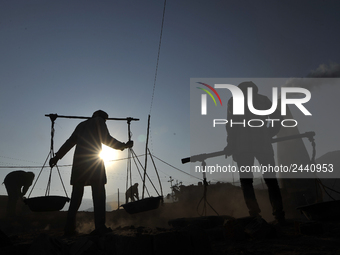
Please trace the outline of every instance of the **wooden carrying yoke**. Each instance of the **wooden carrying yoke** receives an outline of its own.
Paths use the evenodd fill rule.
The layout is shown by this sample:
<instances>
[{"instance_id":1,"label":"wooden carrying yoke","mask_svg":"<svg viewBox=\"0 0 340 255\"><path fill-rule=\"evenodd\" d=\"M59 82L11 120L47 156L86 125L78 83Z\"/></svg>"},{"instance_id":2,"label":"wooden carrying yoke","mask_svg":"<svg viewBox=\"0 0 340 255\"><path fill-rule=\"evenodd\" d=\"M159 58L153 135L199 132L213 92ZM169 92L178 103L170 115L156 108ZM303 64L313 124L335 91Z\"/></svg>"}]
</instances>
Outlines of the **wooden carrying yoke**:
<instances>
[{"instance_id":1,"label":"wooden carrying yoke","mask_svg":"<svg viewBox=\"0 0 340 255\"><path fill-rule=\"evenodd\" d=\"M75 116L67 116L55 114L45 114L46 117L50 117L52 121L58 118L62 118L79 119L89 119L92 117ZM107 118L107 120L111 120L122 121L138 121L140 120L135 118L129 117L125 118Z\"/></svg>"},{"instance_id":2,"label":"wooden carrying yoke","mask_svg":"<svg viewBox=\"0 0 340 255\"><path fill-rule=\"evenodd\" d=\"M315 132L311 131L310 132L306 132L302 134L298 134L284 137L274 138L270 142L275 143L283 141L292 140L290 139L308 138L311 143L312 143L313 149L313 154L312 158L314 161L315 155L315 144L314 140ZM221 151L217 151L217 152L198 154L200 155L194 155L190 157L184 158L181 159L182 164L184 164L190 162L194 162L201 161L201 162L209 158L221 156L225 155L225 151L223 150Z\"/></svg>"}]
</instances>

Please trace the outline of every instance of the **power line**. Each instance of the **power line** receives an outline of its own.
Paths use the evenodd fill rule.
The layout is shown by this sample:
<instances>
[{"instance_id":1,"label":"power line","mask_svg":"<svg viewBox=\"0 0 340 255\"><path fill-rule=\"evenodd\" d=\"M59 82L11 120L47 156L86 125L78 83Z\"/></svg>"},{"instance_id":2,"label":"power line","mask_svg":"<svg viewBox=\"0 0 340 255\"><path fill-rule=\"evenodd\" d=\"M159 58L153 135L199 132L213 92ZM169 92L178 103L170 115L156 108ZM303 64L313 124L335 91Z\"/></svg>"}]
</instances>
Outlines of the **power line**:
<instances>
[{"instance_id":1,"label":"power line","mask_svg":"<svg viewBox=\"0 0 340 255\"><path fill-rule=\"evenodd\" d=\"M2 168L43 168L41 167L45 168L49 168L49 166L20 166L16 165L18 166L0 166L0 170ZM126 158L122 158L108 161L109 163L115 161L120 161L129 159L127 156ZM72 167L72 164L67 164L65 165L58 165L58 167ZM135 156L137 157L141 157L146 155L144 154L140 155Z\"/></svg>"},{"instance_id":2,"label":"power line","mask_svg":"<svg viewBox=\"0 0 340 255\"><path fill-rule=\"evenodd\" d=\"M186 172L172 165L152 154L152 156L156 158L158 160L174 169L184 174L197 179L199 180L203 180L201 178L197 177ZM49 166L0 166L0 169L10 169L17 168L36 169L41 169L42 167L47 168L49 168ZM126 157L124 158L117 159L113 160L108 161L110 162L114 162L118 161L127 160L129 159L129 157ZM58 167L72 167L72 164L66 164L64 165L58 165ZM146 155L144 154L140 154L142 155L137 155L134 157L141 157ZM167 174L165 173L161 171L162 173Z\"/></svg>"},{"instance_id":3,"label":"power line","mask_svg":"<svg viewBox=\"0 0 340 255\"><path fill-rule=\"evenodd\" d=\"M159 59L161 47L162 37L163 31L164 21L166 6L166 0L164 2L163 12L161 28L160 35L160 37L158 51L156 66L154 81L152 94L151 101L150 109L149 114L151 115L152 106L153 106L154 95L156 84L157 75L159 62Z\"/></svg>"},{"instance_id":4,"label":"power line","mask_svg":"<svg viewBox=\"0 0 340 255\"><path fill-rule=\"evenodd\" d=\"M34 161L28 160L19 159L11 157L5 156L0 156L2 158L13 160L26 162L35 163L39 164L39 163ZM13 163L9 163L7 164L11 164Z\"/></svg>"}]
</instances>

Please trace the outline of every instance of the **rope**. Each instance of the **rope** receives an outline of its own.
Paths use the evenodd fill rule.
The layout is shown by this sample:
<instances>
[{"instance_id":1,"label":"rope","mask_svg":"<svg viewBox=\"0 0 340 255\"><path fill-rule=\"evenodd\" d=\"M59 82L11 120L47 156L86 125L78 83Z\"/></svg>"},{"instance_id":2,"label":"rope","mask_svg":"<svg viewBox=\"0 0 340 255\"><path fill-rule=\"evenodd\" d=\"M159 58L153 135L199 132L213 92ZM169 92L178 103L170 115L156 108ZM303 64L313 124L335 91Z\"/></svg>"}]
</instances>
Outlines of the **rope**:
<instances>
[{"instance_id":1,"label":"rope","mask_svg":"<svg viewBox=\"0 0 340 255\"><path fill-rule=\"evenodd\" d=\"M143 177L136 161L137 160L141 168L143 169L143 168L142 164L138 158L134 156L135 157L132 157L136 166L137 169L140 177L141 179L142 181L143 179ZM149 197L150 195L150 194L147 187L145 187L145 189L148 194ZM136 155L134 151L130 148L132 151L133 155Z\"/></svg>"},{"instance_id":2,"label":"rope","mask_svg":"<svg viewBox=\"0 0 340 255\"><path fill-rule=\"evenodd\" d=\"M336 200L335 198L331 196L331 194L325 189L327 189L338 194L340 194L340 192L329 187L322 183L321 179L320 178L316 178L316 182L320 187L332 200ZM311 164L315 164L316 149L316 145L314 137L310 136L308 138L312 145L312 156L310 162ZM316 188L316 194L318 193Z\"/></svg>"},{"instance_id":3,"label":"rope","mask_svg":"<svg viewBox=\"0 0 340 255\"><path fill-rule=\"evenodd\" d=\"M28 196L28 198L29 198L38 180L40 176L43 169L44 168L47 161L50 157L50 153L49 153L44 163L43 167L41 167L41 169L38 175L38 176L35 181Z\"/></svg>"},{"instance_id":4,"label":"rope","mask_svg":"<svg viewBox=\"0 0 340 255\"><path fill-rule=\"evenodd\" d=\"M148 151L150 155L150 157L152 161L153 165L155 169L155 173L156 172L160 187L161 193L162 197L163 196L163 192L161 182L157 169L151 153L150 152L149 148L148 147Z\"/></svg>"},{"instance_id":5,"label":"rope","mask_svg":"<svg viewBox=\"0 0 340 255\"><path fill-rule=\"evenodd\" d=\"M146 176L155 190L158 195L159 195L159 193L153 183L151 179L146 171L144 171L145 176ZM142 180L145 182L145 177L142 177L141 173L140 172L135 158L133 158L134 160L139 173ZM144 168L140 161L137 158L139 165L140 165L143 170ZM148 196L150 196L150 195L146 186L145 187L146 192L147 190ZM143 196L142 198L144 198Z\"/></svg>"},{"instance_id":6,"label":"rope","mask_svg":"<svg viewBox=\"0 0 340 255\"><path fill-rule=\"evenodd\" d=\"M322 183L320 179L315 180L317 181L317 182L328 196L333 200L337 200L331 196L327 191L326 188L329 188L323 184ZM338 191L337 193L339 193Z\"/></svg>"},{"instance_id":7,"label":"rope","mask_svg":"<svg viewBox=\"0 0 340 255\"><path fill-rule=\"evenodd\" d=\"M55 130L54 127L55 121L57 117L56 115L51 115L50 117L49 115L51 122L51 141L50 150L46 159L32 188L28 196L28 198L29 198L40 176L43 169L44 169L48 159L53 157L54 155L54 145L53 147L54 141L54 134ZM45 196L49 196L50 192L51 181L52 171L52 166L50 169L49 177L45 194ZM62 184L63 188L67 198L68 198L67 192L65 187L58 167L56 167Z\"/></svg>"},{"instance_id":8,"label":"rope","mask_svg":"<svg viewBox=\"0 0 340 255\"><path fill-rule=\"evenodd\" d=\"M340 192L331 188L327 186L322 183L321 178L320 180L318 177L317 182L328 196L333 200L337 200L335 198L330 195L330 193L325 189L329 189L329 190L338 194L340 194Z\"/></svg>"},{"instance_id":9,"label":"rope","mask_svg":"<svg viewBox=\"0 0 340 255\"><path fill-rule=\"evenodd\" d=\"M57 171L58 169L58 174L60 178L63 188L67 198L69 198L67 193L66 190L66 189L62 180L62 178L58 167L56 164Z\"/></svg>"},{"instance_id":10,"label":"rope","mask_svg":"<svg viewBox=\"0 0 340 255\"><path fill-rule=\"evenodd\" d=\"M45 195L45 196L49 196L50 192L51 181L52 171L52 167L50 170L49 177L46 190Z\"/></svg>"},{"instance_id":11,"label":"rope","mask_svg":"<svg viewBox=\"0 0 340 255\"><path fill-rule=\"evenodd\" d=\"M170 164L162 160L154 155L152 156L154 157L165 164L181 172L182 173L194 178L199 179L197 180L202 180L202 181L204 180L195 176L185 172L186 171L181 170L178 168L177 168Z\"/></svg>"},{"instance_id":12,"label":"rope","mask_svg":"<svg viewBox=\"0 0 340 255\"><path fill-rule=\"evenodd\" d=\"M164 21L166 6L166 0L164 2L163 12L161 28L160 35L160 37L158 51L156 66L156 68L154 80L152 95L150 109L149 114L151 114L151 112L153 104L155 90L157 77L158 67L159 63L159 59L161 47L162 37L163 31Z\"/></svg>"}]
</instances>

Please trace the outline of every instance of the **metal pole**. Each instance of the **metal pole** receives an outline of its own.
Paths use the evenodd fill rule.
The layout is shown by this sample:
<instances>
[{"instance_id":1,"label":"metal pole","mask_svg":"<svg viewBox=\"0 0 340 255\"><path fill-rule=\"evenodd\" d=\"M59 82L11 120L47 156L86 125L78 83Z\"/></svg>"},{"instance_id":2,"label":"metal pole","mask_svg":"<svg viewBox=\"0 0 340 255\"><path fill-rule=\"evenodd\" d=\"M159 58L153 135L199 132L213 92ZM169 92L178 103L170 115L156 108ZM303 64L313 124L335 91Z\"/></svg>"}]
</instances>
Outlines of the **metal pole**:
<instances>
[{"instance_id":1,"label":"metal pole","mask_svg":"<svg viewBox=\"0 0 340 255\"><path fill-rule=\"evenodd\" d=\"M150 118L150 115L148 115L148 120L147 135L146 145L145 154L145 165L144 169L143 184L142 199L144 199L144 195L145 183L146 174L147 162L148 146L149 134Z\"/></svg>"},{"instance_id":2,"label":"metal pole","mask_svg":"<svg viewBox=\"0 0 340 255\"><path fill-rule=\"evenodd\" d=\"M119 196L119 187L118 190L118 205L117 210L118 210L120 205Z\"/></svg>"},{"instance_id":3,"label":"metal pole","mask_svg":"<svg viewBox=\"0 0 340 255\"><path fill-rule=\"evenodd\" d=\"M184 164L190 162L202 161L208 158L216 157L225 155L225 151L223 150L221 151L220 151L209 153L205 153L197 155L194 155L190 157L181 159L183 165ZM315 132L311 131L310 132L306 132L302 134L293 135L289 136L276 138L272 138L271 143L281 142L284 141L301 138L309 138L313 145L314 140L313 137L315 136Z\"/></svg>"}]
</instances>

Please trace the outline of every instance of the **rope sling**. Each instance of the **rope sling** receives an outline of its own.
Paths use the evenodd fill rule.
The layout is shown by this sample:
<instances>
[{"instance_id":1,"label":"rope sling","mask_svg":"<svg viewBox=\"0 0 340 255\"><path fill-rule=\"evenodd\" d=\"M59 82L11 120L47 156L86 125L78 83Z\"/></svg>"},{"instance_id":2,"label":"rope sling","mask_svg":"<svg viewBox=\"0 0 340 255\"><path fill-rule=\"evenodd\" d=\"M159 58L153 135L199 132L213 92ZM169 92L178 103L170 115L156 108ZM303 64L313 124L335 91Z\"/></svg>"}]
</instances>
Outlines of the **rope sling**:
<instances>
[{"instance_id":1,"label":"rope sling","mask_svg":"<svg viewBox=\"0 0 340 255\"><path fill-rule=\"evenodd\" d=\"M54 157L54 138L55 128L54 130L55 121L59 115L53 114L49 115L51 122L51 141L50 150L48 155L35 181L29 194L27 199L23 201L29 206L31 210L36 212L51 211L59 211L64 207L65 203L70 201L63 181L59 169L57 165L56 166L57 172L59 176L63 189L65 193L66 197L58 196L50 196L51 187L52 173L52 167L50 168L48 181L45 193L45 196L39 197L30 198L32 192L48 160Z\"/></svg>"},{"instance_id":2,"label":"rope sling","mask_svg":"<svg viewBox=\"0 0 340 255\"><path fill-rule=\"evenodd\" d=\"M145 163L144 167L138 158L136 154L132 148L129 148L128 154L127 171L126 192L128 192L128 183L132 187L132 159L134 162L140 177L143 183L142 193L142 197L140 200L129 202L127 200L125 204L121 205L125 210L127 212L131 214L142 212L150 210L157 209L163 200L163 192L160 178L155 164L149 149L148 146L148 142L150 122L150 114L148 120L148 127L146 145L145 159ZM148 154L152 161L158 180L160 188L160 194L157 190L151 179L146 171L147 167L147 160ZM157 194L157 197L150 196L150 193L146 186L146 177L149 181L153 187ZM129 140L131 139L132 135L130 128L130 122L128 122L128 132ZM129 197L133 199L133 191L130 187L130 192ZM147 192L149 197L147 198L144 197L145 191ZM143 168L143 176L142 174L139 167Z\"/></svg>"}]
</instances>

